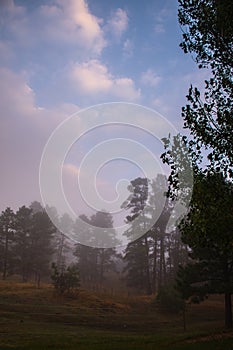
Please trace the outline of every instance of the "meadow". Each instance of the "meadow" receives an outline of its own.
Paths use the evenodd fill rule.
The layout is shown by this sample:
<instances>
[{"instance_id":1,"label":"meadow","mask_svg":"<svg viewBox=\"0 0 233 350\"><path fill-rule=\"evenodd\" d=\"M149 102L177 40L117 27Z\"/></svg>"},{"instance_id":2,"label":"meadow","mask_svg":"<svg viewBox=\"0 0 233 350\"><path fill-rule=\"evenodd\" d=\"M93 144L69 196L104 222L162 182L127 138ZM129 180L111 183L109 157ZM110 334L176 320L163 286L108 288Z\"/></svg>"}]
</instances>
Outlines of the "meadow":
<instances>
[{"instance_id":1,"label":"meadow","mask_svg":"<svg viewBox=\"0 0 233 350\"><path fill-rule=\"evenodd\" d=\"M49 349L64 350L109 350L163 350L167 349L174 350L210 349L217 350L233 350L233 332L225 331L223 327L224 323L224 311L223 298L219 296L213 296L200 305L190 305L187 314L187 331L183 332L182 316L168 313L160 309L153 297L117 295L113 296L81 290L78 294L64 297L56 295L51 285L42 285L39 290L33 283L20 283L13 281L0 281L0 350L6 349L45 350Z\"/></svg>"}]
</instances>

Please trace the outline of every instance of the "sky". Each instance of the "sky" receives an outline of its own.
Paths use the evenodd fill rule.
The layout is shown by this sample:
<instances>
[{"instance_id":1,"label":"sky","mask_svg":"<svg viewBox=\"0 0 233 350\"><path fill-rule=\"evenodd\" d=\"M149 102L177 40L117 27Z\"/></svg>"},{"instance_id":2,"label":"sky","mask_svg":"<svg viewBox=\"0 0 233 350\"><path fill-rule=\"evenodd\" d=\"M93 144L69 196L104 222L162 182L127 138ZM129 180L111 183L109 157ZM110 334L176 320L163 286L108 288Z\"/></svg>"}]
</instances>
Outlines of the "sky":
<instances>
[{"instance_id":1,"label":"sky","mask_svg":"<svg viewBox=\"0 0 233 350\"><path fill-rule=\"evenodd\" d=\"M101 0L0 0L0 123L1 177L0 186L1 190L0 211L9 206L16 210L19 206L28 205L34 200L41 201L39 182L39 167L42 154L48 139L57 126L72 114L93 105L118 101L137 104L156 110L175 126L178 130L182 130L181 108L186 102L185 97L191 83L200 87L207 72L198 70L192 57L183 53L179 46L182 34L177 18L177 0L121 0L115 1ZM114 136L117 130L104 131L80 141L80 144L73 147L64 165L64 188L67 183L67 191L73 193L74 189L71 179L77 180L82 154L87 154L99 139L104 140L103 135ZM140 171L131 169L132 164L127 165L123 159L117 164L112 164L111 171L106 171L106 163L102 168L99 181L101 191L108 197L114 192L114 185L125 171L133 177L140 176ZM125 132L121 127L118 131L118 136L130 137L131 131ZM117 176L119 169L124 169L122 174ZM80 158L77 162L77 152Z\"/></svg>"}]
</instances>

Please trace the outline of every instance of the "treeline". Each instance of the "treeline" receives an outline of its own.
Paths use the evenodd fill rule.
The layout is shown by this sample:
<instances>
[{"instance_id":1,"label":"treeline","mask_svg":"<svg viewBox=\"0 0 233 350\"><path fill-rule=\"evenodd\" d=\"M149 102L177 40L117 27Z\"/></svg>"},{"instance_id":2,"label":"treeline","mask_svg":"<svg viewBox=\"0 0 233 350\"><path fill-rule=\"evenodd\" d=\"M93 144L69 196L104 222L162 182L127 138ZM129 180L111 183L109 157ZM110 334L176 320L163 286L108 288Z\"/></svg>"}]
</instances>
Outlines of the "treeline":
<instances>
[{"instance_id":1,"label":"treeline","mask_svg":"<svg viewBox=\"0 0 233 350\"><path fill-rule=\"evenodd\" d=\"M88 286L108 285L108 276L113 275L115 280L120 280L122 287L133 288L135 292L151 294L159 290L164 285L174 280L179 266L186 264L188 258L187 247L182 243L179 231L176 227L172 233L166 233L166 228L172 209L171 201L166 198L164 208L158 220L148 232L129 244L122 250L116 248L118 241L114 228L113 219L109 212L100 211L90 217L83 215L79 217L88 224L91 229L80 227L80 219L75 222L66 214L59 218L63 233L59 231L53 224L44 208L38 202L34 202L28 207L23 206L15 212L9 208L2 212L0 218L0 258L2 278L4 279L12 275L21 275L23 282L34 279L39 286L41 278L49 281L51 273L51 264L55 263L60 272L70 264L77 264L79 269L81 284ZM151 219L158 203L164 195L164 183L166 179L160 174L155 181L150 181L144 178L138 178L132 181L129 190L129 197L122 206L125 210L126 218L130 228L125 234L129 238L135 232L140 232L140 227ZM97 248L80 244L74 244L64 233L68 227L80 236L85 235L87 243L92 237L91 227L97 227L106 228L106 235L108 235L108 243L112 242L112 248ZM142 214L144 207L149 208L136 225L134 219Z\"/></svg>"},{"instance_id":2,"label":"treeline","mask_svg":"<svg viewBox=\"0 0 233 350\"><path fill-rule=\"evenodd\" d=\"M0 263L2 276L3 280L12 275L20 275L24 282L34 279L39 285L41 278L49 280L51 272L51 264L55 263L60 271L65 269L66 265L73 262L78 263L81 280L90 280L94 282L102 282L106 271L114 266L113 259L117 254L114 248L108 249L100 249L83 246L79 244L73 245L67 236L58 230L51 221L47 213L39 202L33 202L30 207L22 206L15 212L10 208L8 208L0 214ZM112 226L112 219L110 214L103 212L98 212L89 219L83 216L84 220L90 221L93 225L105 225ZM66 214L59 219L64 227L72 225L74 230L78 231L77 224L72 222L71 218Z\"/></svg>"},{"instance_id":3,"label":"treeline","mask_svg":"<svg viewBox=\"0 0 233 350\"><path fill-rule=\"evenodd\" d=\"M0 253L2 277L4 280L8 276L14 274L21 275L23 282L33 278L39 285L41 277L48 276L49 274L49 266L53 250L52 242L54 238L55 228L48 216L39 203L35 202L29 207L24 206L20 207L15 214L12 209L8 208L0 215Z\"/></svg>"},{"instance_id":4,"label":"treeline","mask_svg":"<svg viewBox=\"0 0 233 350\"><path fill-rule=\"evenodd\" d=\"M175 227L171 232L167 233L167 227L170 217L173 212L173 202L164 196L167 184L165 176L159 174L154 180L150 181L145 178L138 178L132 181L129 189L131 193L128 199L123 206L130 211L125 220L130 224L130 228L125 234L129 237L133 236L135 232L140 233L149 223L154 222L151 228L144 234L136 240L128 244L125 251L124 260L126 265L124 269L126 273L126 279L127 285L148 294L156 293L161 287L170 283L175 279L179 266L187 264L188 258L188 249L186 245L182 243L179 230ZM160 214L156 221L156 214L161 211ZM134 220L139 217L141 220ZM160 205L164 205L162 209Z\"/></svg>"}]
</instances>

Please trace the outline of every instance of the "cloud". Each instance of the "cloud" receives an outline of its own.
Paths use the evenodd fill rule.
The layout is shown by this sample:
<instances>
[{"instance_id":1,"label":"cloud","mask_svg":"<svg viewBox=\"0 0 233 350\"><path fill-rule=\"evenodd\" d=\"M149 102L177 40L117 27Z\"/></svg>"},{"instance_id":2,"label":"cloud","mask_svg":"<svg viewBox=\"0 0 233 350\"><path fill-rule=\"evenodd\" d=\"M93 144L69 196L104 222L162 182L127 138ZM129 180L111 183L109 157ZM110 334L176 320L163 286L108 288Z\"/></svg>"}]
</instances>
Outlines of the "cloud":
<instances>
[{"instance_id":1,"label":"cloud","mask_svg":"<svg viewBox=\"0 0 233 350\"><path fill-rule=\"evenodd\" d=\"M25 12L25 8L21 6L15 4L14 1L15 0L1 0L1 8L2 18L3 20L5 15L9 16L12 18L14 17L23 15Z\"/></svg>"},{"instance_id":2,"label":"cloud","mask_svg":"<svg viewBox=\"0 0 233 350\"><path fill-rule=\"evenodd\" d=\"M56 126L66 118L79 110L79 106L69 103L63 103L53 108L43 108L36 104L36 97L35 93L26 80L25 74L21 73L16 73L6 68L0 68L0 91L1 97L0 101L1 121L4 125L8 125L14 130L18 123L32 123L35 127L40 128L49 132L53 130Z\"/></svg>"},{"instance_id":3,"label":"cloud","mask_svg":"<svg viewBox=\"0 0 233 350\"><path fill-rule=\"evenodd\" d=\"M69 176L73 176L77 177L78 176L80 171L79 172L79 168L75 165L71 163L65 163L63 167L63 171L69 175Z\"/></svg>"},{"instance_id":4,"label":"cloud","mask_svg":"<svg viewBox=\"0 0 233 350\"><path fill-rule=\"evenodd\" d=\"M30 10L25 7L16 5L13 0L4 0L3 6L1 3L2 14L0 19L5 34L12 40L16 46L31 47L37 48L41 50L41 45L50 44L47 49L62 46L64 51L68 48L81 48L90 54L95 55L100 55L106 44L102 27L103 21L91 13L85 0L53 0L47 4L40 5Z\"/></svg>"},{"instance_id":5,"label":"cloud","mask_svg":"<svg viewBox=\"0 0 233 350\"><path fill-rule=\"evenodd\" d=\"M22 74L17 74L8 69L4 68L0 68L0 84L1 98L0 107L3 112L7 115L13 111L17 111L17 115L18 114L26 116L33 112L34 108L34 99L35 97L33 92L29 85L26 82Z\"/></svg>"},{"instance_id":6,"label":"cloud","mask_svg":"<svg viewBox=\"0 0 233 350\"><path fill-rule=\"evenodd\" d=\"M133 44L131 40L130 39L126 39L124 43L123 44L123 54L125 58L129 58L133 56Z\"/></svg>"},{"instance_id":7,"label":"cloud","mask_svg":"<svg viewBox=\"0 0 233 350\"><path fill-rule=\"evenodd\" d=\"M113 95L119 98L130 101L136 101L140 98L141 94L141 93L140 89L136 89L135 86L134 81L130 78L120 78L114 80L113 88L112 89Z\"/></svg>"},{"instance_id":8,"label":"cloud","mask_svg":"<svg viewBox=\"0 0 233 350\"><path fill-rule=\"evenodd\" d=\"M0 70L0 111L1 109L0 122L1 135L0 142L1 164L1 180L0 184L1 198L0 208L4 210L6 206L12 206L16 209L19 206L24 204L28 205L34 199L40 200L39 189L39 182L38 177L40 160L44 146L55 127L78 108L71 104L67 104L59 106L55 109L42 108L36 105L36 97L34 92L26 80L24 74L18 74L2 67Z\"/></svg>"},{"instance_id":9,"label":"cloud","mask_svg":"<svg viewBox=\"0 0 233 350\"><path fill-rule=\"evenodd\" d=\"M101 53L102 49L106 46L106 42L104 38L104 33L101 27L102 19L98 18L91 13L85 0L68 0L65 2L62 0L56 0L53 5L41 5L40 12L45 22L46 34L50 39L68 43L76 46L83 47L97 54Z\"/></svg>"},{"instance_id":10,"label":"cloud","mask_svg":"<svg viewBox=\"0 0 233 350\"><path fill-rule=\"evenodd\" d=\"M34 124L34 118L37 110L34 104L34 93L24 79L22 75L18 75L6 69L0 69L0 91L1 97L0 104L1 114L0 118L1 128L1 137L0 141L1 157L1 203L2 209L9 205L13 205L17 206L22 205L22 200L29 204L27 199L38 199L38 191L35 190L38 177L37 173L39 158L38 152L39 148L40 137L38 137L40 133L38 129ZM37 197L35 194L37 191Z\"/></svg>"},{"instance_id":11,"label":"cloud","mask_svg":"<svg viewBox=\"0 0 233 350\"><path fill-rule=\"evenodd\" d=\"M157 75L156 74L152 69L148 69L147 71L143 72L141 77L141 81L144 85L148 85L152 87L153 87L157 86L160 81L161 81L161 77Z\"/></svg>"},{"instance_id":12,"label":"cloud","mask_svg":"<svg viewBox=\"0 0 233 350\"><path fill-rule=\"evenodd\" d=\"M140 90L136 88L134 82L131 78L125 77L114 77L109 71L106 65L102 64L99 60L92 60L82 63L77 63L72 66L69 73L69 77L72 82L73 86L79 93L88 94L92 95L101 94L105 96L111 96L121 98L132 101L137 100L140 96Z\"/></svg>"},{"instance_id":13,"label":"cloud","mask_svg":"<svg viewBox=\"0 0 233 350\"><path fill-rule=\"evenodd\" d=\"M27 81L25 75L16 73L7 69L0 69L0 83L1 105L0 126L2 135L0 141L1 163L1 183L0 181L1 198L0 209L11 206L15 209L24 204L28 205L34 200L40 200L39 183L38 175L41 156L45 145L54 128L68 116L78 110L77 106L70 104L64 104L55 108L42 108L36 104L36 94ZM126 99L134 98L138 93L132 80L128 78L115 78L109 73L107 68L98 61L92 62L92 68L99 72L101 76L96 75L96 79L101 79L100 76L107 80L111 94L115 96L122 96L123 92ZM73 164L68 158L63 167L63 176L65 192L73 207L83 212L89 210L83 203L77 188L77 177L79 173L79 167ZM108 195L110 192L108 184L98 183L101 193ZM80 120L80 129L85 124L85 120ZM98 86L94 84L95 88L91 88L93 93ZM106 93L106 86L100 91Z\"/></svg>"},{"instance_id":14,"label":"cloud","mask_svg":"<svg viewBox=\"0 0 233 350\"><path fill-rule=\"evenodd\" d=\"M106 39L107 29L118 39L128 27L128 17L126 12L119 8L113 13L109 21L105 20L94 15L90 10L86 0L52 0L48 2L39 2L36 6L28 7L23 3L20 7L12 0L5 0L5 10L4 26L5 40L0 43L2 51L0 62L9 67L14 63L14 69L20 71L24 70L36 85L39 81L38 98L46 104L58 103L59 100L66 101L75 101L75 103L86 105L89 101L80 99L77 92L81 91L85 98L89 92L93 97L95 93L102 94L101 98L110 97L116 97L131 101L138 100L141 92L135 86L134 82L130 77L120 76L114 77L106 66L102 64L99 57L108 43ZM71 74L72 85L64 87L67 82L65 77L68 67L72 66L72 62L79 62L73 66ZM126 41L124 50L130 54L130 41ZM21 50L19 60L16 53ZM27 61L30 56L30 62Z\"/></svg>"},{"instance_id":15,"label":"cloud","mask_svg":"<svg viewBox=\"0 0 233 350\"><path fill-rule=\"evenodd\" d=\"M160 34L165 32L166 30L166 25L167 19L173 15L171 8L164 7L156 14L155 19L155 24L154 29L155 33Z\"/></svg>"},{"instance_id":16,"label":"cloud","mask_svg":"<svg viewBox=\"0 0 233 350\"><path fill-rule=\"evenodd\" d=\"M110 75L106 66L102 65L98 60L91 60L84 63L79 63L75 64L72 68L71 74L71 78L76 85L86 94L91 93L89 94L105 92L111 89L113 83Z\"/></svg>"},{"instance_id":17,"label":"cloud","mask_svg":"<svg viewBox=\"0 0 233 350\"><path fill-rule=\"evenodd\" d=\"M128 18L127 12L120 8L118 8L113 14L109 21L108 20L107 28L115 37L119 39L126 30L128 26L129 19Z\"/></svg>"},{"instance_id":18,"label":"cloud","mask_svg":"<svg viewBox=\"0 0 233 350\"><path fill-rule=\"evenodd\" d=\"M166 95L162 95L158 97L155 97L151 102L152 107L162 115L167 118L172 111L172 109L169 104L168 106L167 100L167 96ZM172 112L175 114L175 111Z\"/></svg>"},{"instance_id":19,"label":"cloud","mask_svg":"<svg viewBox=\"0 0 233 350\"><path fill-rule=\"evenodd\" d=\"M156 33L164 33L165 32L165 28L163 23L156 23L154 29Z\"/></svg>"},{"instance_id":20,"label":"cloud","mask_svg":"<svg viewBox=\"0 0 233 350\"><path fill-rule=\"evenodd\" d=\"M0 59L0 63L4 65L4 64L8 64L14 56L11 48L8 42L0 41L0 53L1 51Z\"/></svg>"},{"instance_id":21,"label":"cloud","mask_svg":"<svg viewBox=\"0 0 233 350\"><path fill-rule=\"evenodd\" d=\"M28 20L26 8L22 6L16 5L13 0L2 0L0 7L0 16L1 28L4 34L4 38L8 37L11 39L16 39L17 43L16 44L20 43L25 44L25 42L30 42L30 32L28 24L29 24L29 20Z\"/></svg>"}]
</instances>

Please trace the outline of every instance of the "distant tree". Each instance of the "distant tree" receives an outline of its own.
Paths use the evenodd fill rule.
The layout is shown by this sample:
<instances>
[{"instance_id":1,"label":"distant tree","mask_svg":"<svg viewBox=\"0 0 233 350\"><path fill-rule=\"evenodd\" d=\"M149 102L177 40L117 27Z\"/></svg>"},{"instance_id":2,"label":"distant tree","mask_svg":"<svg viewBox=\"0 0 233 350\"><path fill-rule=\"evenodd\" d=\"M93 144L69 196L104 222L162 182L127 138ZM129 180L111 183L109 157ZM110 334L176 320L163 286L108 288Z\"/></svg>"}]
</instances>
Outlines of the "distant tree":
<instances>
[{"instance_id":1,"label":"distant tree","mask_svg":"<svg viewBox=\"0 0 233 350\"><path fill-rule=\"evenodd\" d=\"M150 231L150 235L153 242L153 264L157 264L153 268L153 291L159 290L167 281L168 274L167 273L167 261L166 254L167 256L168 241L169 235L167 232L167 227L171 214L173 208L170 200L166 196L167 182L166 175L158 174L156 178L152 180L151 184L151 188L149 200L150 206L150 211L155 212L161 210L160 216L158 218ZM164 200L164 207L160 208L163 202Z\"/></svg>"},{"instance_id":2,"label":"distant tree","mask_svg":"<svg viewBox=\"0 0 233 350\"><path fill-rule=\"evenodd\" d=\"M116 250L114 246L118 243L115 230L113 228L113 219L110 213L103 211L98 211L95 215L91 216L90 220L90 224L95 227L101 228L106 230L106 238L109 244L110 241L113 248L95 248L97 255L98 277L100 283L103 283L105 277L105 273L110 270L114 270L115 268L114 258L116 255ZM103 241L103 247L105 245Z\"/></svg>"},{"instance_id":3,"label":"distant tree","mask_svg":"<svg viewBox=\"0 0 233 350\"><path fill-rule=\"evenodd\" d=\"M56 264L60 270L62 270L66 264L66 262L67 256L71 249L69 245L69 238L68 234L72 228L73 224L73 222L71 218L68 214L64 214L60 217L55 207L52 207L46 206L46 211L53 222L53 223L57 225L55 226L60 228L60 231L57 227L53 235L53 238L51 243L53 247L53 255L51 260L56 262ZM65 234L67 231L67 235Z\"/></svg>"},{"instance_id":4,"label":"distant tree","mask_svg":"<svg viewBox=\"0 0 233 350\"><path fill-rule=\"evenodd\" d=\"M43 212L44 210L44 209L41 204L41 203L37 201L33 201L30 205L29 207L32 211L34 214L39 212Z\"/></svg>"},{"instance_id":5,"label":"distant tree","mask_svg":"<svg viewBox=\"0 0 233 350\"><path fill-rule=\"evenodd\" d=\"M124 261L127 263L123 271L126 275L126 280L127 286L135 288L139 291L146 291L147 294L151 294L151 289L146 289L147 284L148 284L146 271L148 264L147 257L145 253L146 249L145 245L145 241L143 239L139 239L136 241L128 244L125 250L124 255Z\"/></svg>"},{"instance_id":6,"label":"distant tree","mask_svg":"<svg viewBox=\"0 0 233 350\"><path fill-rule=\"evenodd\" d=\"M133 286L142 291L144 290L148 295L157 291L172 278L174 281L175 275L175 262L182 263L181 259L185 256L180 254L184 247L179 236L174 233L167 233L167 227L173 208L172 204L170 199L166 198L167 181L164 175L158 174L156 178L150 181L146 179L138 178L132 181L129 190L130 194L127 200L123 203L122 207L131 212L125 217L129 227L126 233L127 237L131 238L133 234L142 232L142 236L128 245L125 251L124 259L126 263L125 269L127 282L129 286ZM139 221L135 221L139 214L141 217ZM173 237L174 245L172 243L171 237Z\"/></svg>"},{"instance_id":7,"label":"distant tree","mask_svg":"<svg viewBox=\"0 0 233 350\"><path fill-rule=\"evenodd\" d=\"M52 256L54 249L52 246L52 239L56 229L45 211L39 211L32 215L32 228L29 237L30 241L28 249L29 249L29 254L31 257L31 270L34 274L35 280L37 283L38 288L40 285L41 276L49 276L50 264Z\"/></svg>"},{"instance_id":8,"label":"distant tree","mask_svg":"<svg viewBox=\"0 0 233 350\"><path fill-rule=\"evenodd\" d=\"M45 211L38 211L33 213L32 209L23 206L17 210L15 218L15 233L14 254L16 263L15 270L17 273L21 274L23 281L26 281L34 276L35 279L39 287L41 276L49 275L49 267L53 250L51 244L52 239L55 228Z\"/></svg>"},{"instance_id":9,"label":"distant tree","mask_svg":"<svg viewBox=\"0 0 233 350\"><path fill-rule=\"evenodd\" d=\"M107 272L115 269L115 264L114 259L117 253L114 245L117 245L117 239L115 230L113 228L113 220L110 213L104 211L100 211L88 218L86 215L81 215L80 218L84 223L88 223L88 226L80 224L80 220L77 220L74 226L74 231L77 236L77 240L85 241L87 245L77 244L75 250L74 254L77 258L80 271L81 280L85 282L93 282L102 284L105 278L106 271ZM106 230L106 236L102 235L101 240L97 243L104 247L105 243L104 238L105 237L109 246L110 242L113 248L102 248L92 247L92 245L98 238L95 234L95 228L103 228L103 234ZM89 242L90 246L88 246Z\"/></svg>"},{"instance_id":10,"label":"distant tree","mask_svg":"<svg viewBox=\"0 0 233 350\"><path fill-rule=\"evenodd\" d=\"M182 267L186 266L190 261L191 260L189 256L189 249L187 245L182 242L181 233L178 227L176 227L172 232L167 235L167 247L166 251L167 257L167 280L172 282L175 281L179 268Z\"/></svg>"},{"instance_id":11,"label":"distant tree","mask_svg":"<svg viewBox=\"0 0 233 350\"><path fill-rule=\"evenodd\" d=\"M96 248L86 245L79 243L75 245L74 255L77 259L80 272L80 278L83 283L89 282L95 282L97 278L97 252ZM74 232L77 237L77 240L80 240L82 242L91 242L92 234L90 225L89 229L86 225L81 225L80 222L89 223L90 219L85 215L81 215L80 218L82 220L76 220L74 227Z\"/></svg>"},{"instance_id":12,"label":"distant tree","mask_svg":"<svg viewBox=\"0 0 233 350\"><path fill-rule=\"evenodd\" d=\"M6 210L1 213L0 218L0 236L1 262L2 278L5 280L9 271L10 265L12 265L13 256L12 255L12 244L14 240L15 224L15 215L12 209L8 207Z\"/></svg>"},{"instance_id":13,"label":"distant tree","mask_svg":"<svg viewBox=\"0 0 233 350\"><path fill-rule=\"evenodd\" d=\"M131 181L130 187L128 187L130 194L127 200L121 206L126 210L130 210L130 214L126 216L126 223L132 223L131 226L125 234L129 238L133 237L134 234L142 232L142 237L131 243L129 243L126 249L124 258L126 262L125 272L127 272L127 282L129 286L141 287L141 288L146 290L147 294L151 294L152 290L149 255L150 253L149 234L145 232L148 219L143 211L148 200L148 188L149 184L148 179L139 177ZM140 216L140 220L136 221L134 220Z\"/></svg>"},{"instance_id":14,"label":"distant tree","mask_svg":"<svg viewBox=\"0 0 233 350\"><path fill-rule=\"evenodd\" d=\"M27 206L21 206L16 213L15 232L15 240L14 253L16 261L16 272L21 275L24 282L26 282L30 276L31 266L31 261L30 246L31 242L30 240L30 236L32 229L32 209L25 207Z\"/></svg>"},{"instance_id":15,"label":"distant tree","mask_svg":"<svg viewBox=\"0 0 233 350\"><path fill-rule=\"evenodd\" d=\"M152 261L152 289L154 293L164 284L166 277L166 260L165 256L166 250L166 239L167 237L166 232L166 228L170 214L170 211L168 205L168 199L165 200L165 205L159 218L154 224L149 232L150 236L151 246L151 255L150 257ZM152 215L161 208L157 204L162 205L164 197L165 190L164 186L167 178L160 174L150 182L150 187L149 206L150 204L149 214Z\"/></svg>"},{"instance_id":16,"label":"distant tree","mask_svg":"<svg viewBox=\"0 0 233 350\"><path fill-rule=\"evenodd\" d=\"M57 265L60 270L62 270L66 264L66 254L69 250L68 241L68 234L66 237L65 232L71 232L72 229L74 224L72 219L71 218L68 214L63 214L59 221L60 221L60 226L62 229L62 231L57 230L55 234L56 240L56 255Z\"/></svg>"}]
</instances>

